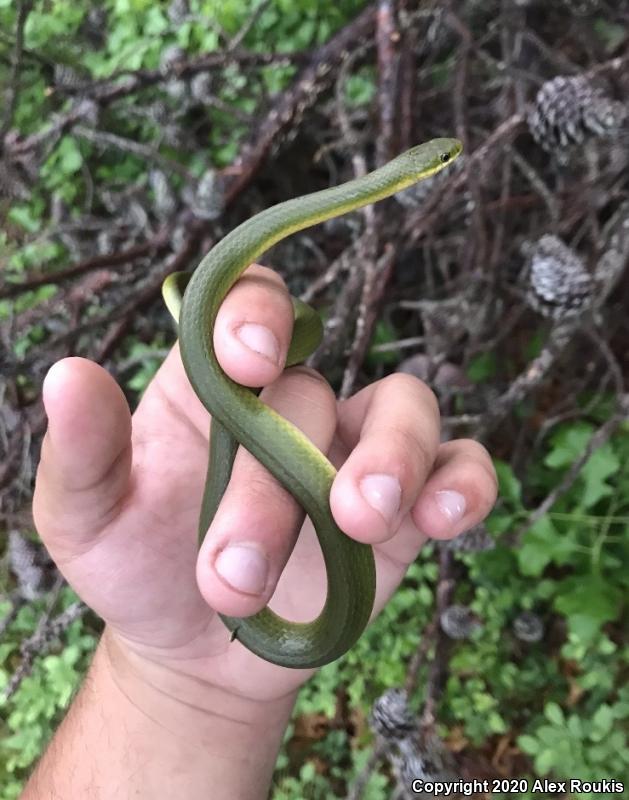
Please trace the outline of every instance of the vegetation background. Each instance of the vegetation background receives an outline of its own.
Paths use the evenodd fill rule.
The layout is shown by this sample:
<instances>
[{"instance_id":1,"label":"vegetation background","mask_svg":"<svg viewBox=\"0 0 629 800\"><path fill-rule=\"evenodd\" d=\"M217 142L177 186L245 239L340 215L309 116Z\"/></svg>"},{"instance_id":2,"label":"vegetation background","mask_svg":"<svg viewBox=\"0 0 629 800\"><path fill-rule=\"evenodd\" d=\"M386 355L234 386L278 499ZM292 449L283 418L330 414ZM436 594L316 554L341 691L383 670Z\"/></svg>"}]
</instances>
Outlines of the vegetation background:
<instances>
[{"instance_id":1,"label":"vegetation background","mask_svg":"<svg viewBox=\"0 0 629 800\"><path fill-rule=\"evenodd\" d=\"M481 438L495 456L501 485L499 501L487 524L447 547L426 546L384 614L345 658L323 669L302 691L277 769L273 798L410 798L409 777L502 779L539 777L629 780L629 631L626 625L629 551L628 299L629 215L629 8L623 0L378 0L104 0L0 0L0 348L0 800L14 798L82 680L101 625L62 582L37 541L30 516L32 481L45 422L40 401L40 383L51 362L78 353L106 365L135 404L175 337L158 292L165 274L195 266L201 254L235 224L274 202L343 181L434 135L457 135L466 147L456 167L392 200L297 236L273 250L267 261L284 273L293 291L317 305L326 321L326 341L314 361L343 396L395 369L427 379L440 398L445 433Z\"/></svg>"}]
</instances>

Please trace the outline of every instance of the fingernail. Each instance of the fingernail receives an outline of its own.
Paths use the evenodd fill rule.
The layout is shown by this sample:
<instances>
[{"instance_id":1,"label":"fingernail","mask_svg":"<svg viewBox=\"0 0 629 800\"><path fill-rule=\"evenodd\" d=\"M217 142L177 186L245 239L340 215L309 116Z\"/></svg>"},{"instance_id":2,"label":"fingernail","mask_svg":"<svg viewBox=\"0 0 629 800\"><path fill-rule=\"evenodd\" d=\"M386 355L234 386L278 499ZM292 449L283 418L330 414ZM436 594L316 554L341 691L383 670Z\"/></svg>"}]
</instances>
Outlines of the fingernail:
<instances>
[{"instance_id":1,"label":"fingernail","mask_svg":"<svg viewBox=\"0 0 629 800\"><path fill-rule=\"evenodd\" d=\"M239 339L246 347L270 360L275 364L279 364L279 358L280 350L278 341L272 331L266 327L255 323L244 323L236 330L236 334Z\"/></svg>"},{"instance_id":2,"label":"fingernail","mask_svg":"<svg viewBox=\"0 0 629 800\"><path fill-rule=\"evenodd\" d=\"M243 545L230 545L221 551L215 561L215 569L222 579L234 589L247 594L260 595L266 586L269 566L266 558L256 547Z\"/></svg>"},{"instance_id":3,"label":"fingernail","mask_svg":"<svg viewBox=\"0 0 629 800\"><path fill-rule=\"evenodd\" d=\"M395 477L384 474L371 474L364 477L360 483L360 490L363 497L370 506L381 514L388 523L392 522L399 510L401 497L401 489L399 481Z\"/></svg>"},{"instance_id":4,"label":"fingernail","mask_svg":"<svg viewBox=\"0 0 629 800\"><path fill-rule=\"evenodd\" d=\"M435 498L437 505L444 516L452 523L459 521L464 516L466 509L466 504L465 497L457 491L451 490L436 491Z\"/></svg>"}]
</instances>

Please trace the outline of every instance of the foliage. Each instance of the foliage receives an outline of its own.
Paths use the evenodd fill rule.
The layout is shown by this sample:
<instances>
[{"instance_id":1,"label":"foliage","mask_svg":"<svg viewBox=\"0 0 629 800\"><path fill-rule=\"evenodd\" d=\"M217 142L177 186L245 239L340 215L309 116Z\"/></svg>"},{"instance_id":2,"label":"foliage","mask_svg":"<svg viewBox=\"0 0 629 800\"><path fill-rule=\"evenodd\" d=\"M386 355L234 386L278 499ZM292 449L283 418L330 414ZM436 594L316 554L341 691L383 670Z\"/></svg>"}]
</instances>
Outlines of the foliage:
<instances>
[{"instance_id":1,"label":"foliage","mask_svg":"<svg viewBox=\"0 0 629 800\"><path fill-rule=\"evenodd\" d=\"M24 778L38 758L63 716L64 712L82 681L97 639L82 619L75 620L45 654L35 657L32 671L24 677L9 700L5 700L5 691L16 668L21 664L20 643L35 633L39 619L47 604L46 597L23 606L5 633L0 648L0 715L2 735L0 739L0 800L14 800L18 795ZM58 614L78 599L69 588L64 588L55 607ZM3 616L8 610L8 602L0 610Z\"/></svg>"}]
</instances>

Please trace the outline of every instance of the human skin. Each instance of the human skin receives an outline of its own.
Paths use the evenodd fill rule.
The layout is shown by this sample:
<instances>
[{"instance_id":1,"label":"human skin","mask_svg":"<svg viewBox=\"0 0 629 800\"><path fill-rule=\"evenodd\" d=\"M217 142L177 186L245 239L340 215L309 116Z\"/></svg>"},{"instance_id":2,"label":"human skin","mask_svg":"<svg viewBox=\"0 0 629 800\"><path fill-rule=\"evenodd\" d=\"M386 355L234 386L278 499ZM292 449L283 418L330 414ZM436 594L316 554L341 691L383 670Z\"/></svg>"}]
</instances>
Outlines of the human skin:
<instances>
[{"instance_id":1,"label":"human skin","mask_svg":"<svg viewBox=\"0 0 629 800\"><path fill-rule=\"evenodd\" d=\"M68 358L51 367L43 388L49 423L38 470L33 509L37 530L67 582L107 624L85 682L25 789L22 800L53 797L118 798L261 798L267 795L275 760L297 691L313 671L282 668L259 659L231 637L215 612L242 617L259 611L273 597L273 608L289 619L305 621L316 616L325 596L325 570L314 531L292 498L243 448L238 452L230 485L199 552L196 528L207 460L208 416L186 379L176 345L147 389L132 419L122 391L104 369L84 359ZM349 536L374 546L377 571L376 615L393 592L427 537L450 539L481 521L495 502L496 478L486 449L470 439L440 444L438 406L432 393L422 382L405 375L389 376L338 404L326 381L302 366L282 371L291 333L292 307L283 281L272 271L255 264L225 298L217 319L214 342L220 364L233 379L247 386L266 386L261 397L304 431L339 469L329 501L336 521Z\"/></svg>"}]
</instances>

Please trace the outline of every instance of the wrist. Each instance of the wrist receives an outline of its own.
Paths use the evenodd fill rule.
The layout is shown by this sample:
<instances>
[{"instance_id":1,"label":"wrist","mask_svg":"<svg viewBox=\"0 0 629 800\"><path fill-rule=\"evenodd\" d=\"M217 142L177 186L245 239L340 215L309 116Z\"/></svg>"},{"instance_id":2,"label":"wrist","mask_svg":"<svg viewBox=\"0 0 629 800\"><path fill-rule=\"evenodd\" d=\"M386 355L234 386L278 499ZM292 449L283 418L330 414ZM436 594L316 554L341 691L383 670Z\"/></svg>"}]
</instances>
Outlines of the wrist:
<instances>
[{"instance_id":1,"label":"wrist","mask_svg":"<svg viewBox=\"0 0 629 800\"><path fill-rule=\"evenodd\" d=\"M99 647L101 661L120 693L139 710L171 727L178 726L183 734L193 729L197 735L207 729L213 733L221 720L226 727L235 726L239 731L246 726L254 735L259 728L267 733L277 728L281 739L295 702L297 691L292 691L281 697L270 700L257 700L225 687L183 672L138 654L119 639L110 629L106 628ZM221 684L227 683L224 671L220 674Z\"/></svg>"},{"instance_id":2,"label":"wrist","mask_svg":"<svg viewBox=\"0 0 629 800\"><path fill-rule=\"evenodd\" d=\"M256 800L267 797L278 752L294 704L296 693L271 701L256 701L194 677L189 676L138 655L106 629L94 661L95 679L112 687L105 696L113 700L111 711L117 727L121 722L129 731L134 731L135 746L143 748L151 765L160 762L165 766L162 777L152 776L153 785L146 797L184 796L190 799L211 796L217 800L236 797L240 800ZM183 773L185 777L175 778L176 773Z\"/></svg>"}]
</instances>

